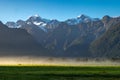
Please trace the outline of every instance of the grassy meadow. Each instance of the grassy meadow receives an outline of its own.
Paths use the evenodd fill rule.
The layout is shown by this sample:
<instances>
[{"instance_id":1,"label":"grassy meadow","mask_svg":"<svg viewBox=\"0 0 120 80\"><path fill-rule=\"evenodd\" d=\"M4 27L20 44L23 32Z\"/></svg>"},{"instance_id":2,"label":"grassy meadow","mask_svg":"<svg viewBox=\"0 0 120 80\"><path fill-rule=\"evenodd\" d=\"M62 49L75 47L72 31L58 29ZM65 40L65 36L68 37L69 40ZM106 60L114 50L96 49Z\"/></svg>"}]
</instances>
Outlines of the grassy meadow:
<instances>
[{"instance_id":1,"label":"grassy meadow","mask_svg":"<svg viewBox=\"0 0 120 80\"><path fill-rule=\"evenodd\" d=\"M0 66L0 80L120 80L120 67L118 66L114 67L116 66L25 66L19 65L17 66Z\"/></svg>"}]
</instances>

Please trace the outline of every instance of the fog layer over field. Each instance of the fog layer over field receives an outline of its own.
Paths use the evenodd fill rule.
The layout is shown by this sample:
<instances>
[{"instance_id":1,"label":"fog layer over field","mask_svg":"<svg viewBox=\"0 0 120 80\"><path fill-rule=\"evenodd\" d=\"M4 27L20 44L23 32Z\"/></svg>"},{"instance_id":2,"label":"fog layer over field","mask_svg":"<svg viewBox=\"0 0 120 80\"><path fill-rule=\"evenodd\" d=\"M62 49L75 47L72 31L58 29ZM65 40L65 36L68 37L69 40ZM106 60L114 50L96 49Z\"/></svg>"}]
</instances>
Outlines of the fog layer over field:
<instances>
[{"instance_id":1,"label":"fog layer over field","mask_svg":"<svg viewBox=\"0 0 120 80\"><path fill-rule=\"evenodd\" d=\"M24 65L22 66L27 65L25 66L30 65L32 66L36 65L34 66L39 65L37 66L42 65L40 66L45 65L47 66L47 65L51 66L49 65L53 66L51 65L56 66L120 66L120 61L114 61L106 59L88 59L82 58L84 59L80 58L60 58L46 57L29 57L23 56L25 57L0 57L0 65L17 65L21 66Z\"/></svg>"}]
</instances>

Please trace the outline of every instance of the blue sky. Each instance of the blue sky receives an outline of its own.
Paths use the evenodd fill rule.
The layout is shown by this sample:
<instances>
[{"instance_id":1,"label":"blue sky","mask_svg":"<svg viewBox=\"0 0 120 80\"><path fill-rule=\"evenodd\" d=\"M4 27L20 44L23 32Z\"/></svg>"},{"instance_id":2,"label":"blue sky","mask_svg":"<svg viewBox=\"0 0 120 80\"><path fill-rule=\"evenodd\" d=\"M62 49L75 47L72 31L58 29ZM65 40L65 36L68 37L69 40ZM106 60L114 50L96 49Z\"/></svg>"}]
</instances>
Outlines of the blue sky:
<instances>
[{"instance_id":1,"label":"blue sky","mask_svg":"<svg viewBox=\"0 0 120 80\"><path fill-rule=\"evenodd\" d=\"M97 17L101 18L105 15L116 16L120 16L120 0L0 0L0 20L4 22L9 21L15 21L19 19L21 19L26 20L29 16L37 14L39 14L41 17L49 19L57 19L62 21L67 19L69 18L73 18L81 14L85 14L92 17Z\"/></svg>"}]
</instances>

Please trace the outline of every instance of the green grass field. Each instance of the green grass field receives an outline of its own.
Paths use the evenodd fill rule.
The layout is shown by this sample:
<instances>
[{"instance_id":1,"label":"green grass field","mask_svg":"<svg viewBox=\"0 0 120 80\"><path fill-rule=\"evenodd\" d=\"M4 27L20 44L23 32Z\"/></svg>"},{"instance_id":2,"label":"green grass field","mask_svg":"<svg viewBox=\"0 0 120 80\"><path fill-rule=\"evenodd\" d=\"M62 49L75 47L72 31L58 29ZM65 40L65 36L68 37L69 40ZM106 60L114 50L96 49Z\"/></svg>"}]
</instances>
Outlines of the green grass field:
<instances>
[{"instance_id":1,"label":"green grass field","mask_svg":"<svg viewBox=\"0 0 120 80\"><path fill-rule=\"evenodd\" d=\"M64 66L0 66L0 80L120 80L120 67L99 67L101 66L97 67L79 67L77 66L78 67L73 66L75 67L70 66L72 67Z\"/></svg>"}]
</instances>

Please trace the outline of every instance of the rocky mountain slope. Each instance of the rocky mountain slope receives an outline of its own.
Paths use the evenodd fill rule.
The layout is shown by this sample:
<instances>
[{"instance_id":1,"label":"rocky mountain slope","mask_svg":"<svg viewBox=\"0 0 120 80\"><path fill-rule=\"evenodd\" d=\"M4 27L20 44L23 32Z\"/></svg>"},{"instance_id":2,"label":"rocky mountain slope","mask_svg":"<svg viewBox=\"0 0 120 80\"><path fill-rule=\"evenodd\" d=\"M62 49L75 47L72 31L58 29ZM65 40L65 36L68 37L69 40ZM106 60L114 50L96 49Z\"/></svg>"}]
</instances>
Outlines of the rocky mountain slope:
<instances>
[{"instance_id":1,"label":"rocky mountain slope","mask_svg":"<svg viewBox=\"0 0 120 80\"><path fill-rule=\"evenodd\" d=\"M91 50L93 54L93 56L98 57L114 57L112 58L116 57L120 57L120 23L117 24L109 28L107 32L104 33L104 35L92 43L91 48Z\"/></svg>"},{"instance_id":2,"label":"rocky mountain slope","mask_svg":"<svg viewBox=\"0 0 120 80\"><path fill-rule=\"evenodd\" d=\"M0 23L0 56L25 56L30 55L28 56L33 55L31 56L43 55L47 54L47 50L38 43L28 32L27 34L27 31L23 29L15 28L9 28L1 22Z\"/></svg>"}]
</instances>

